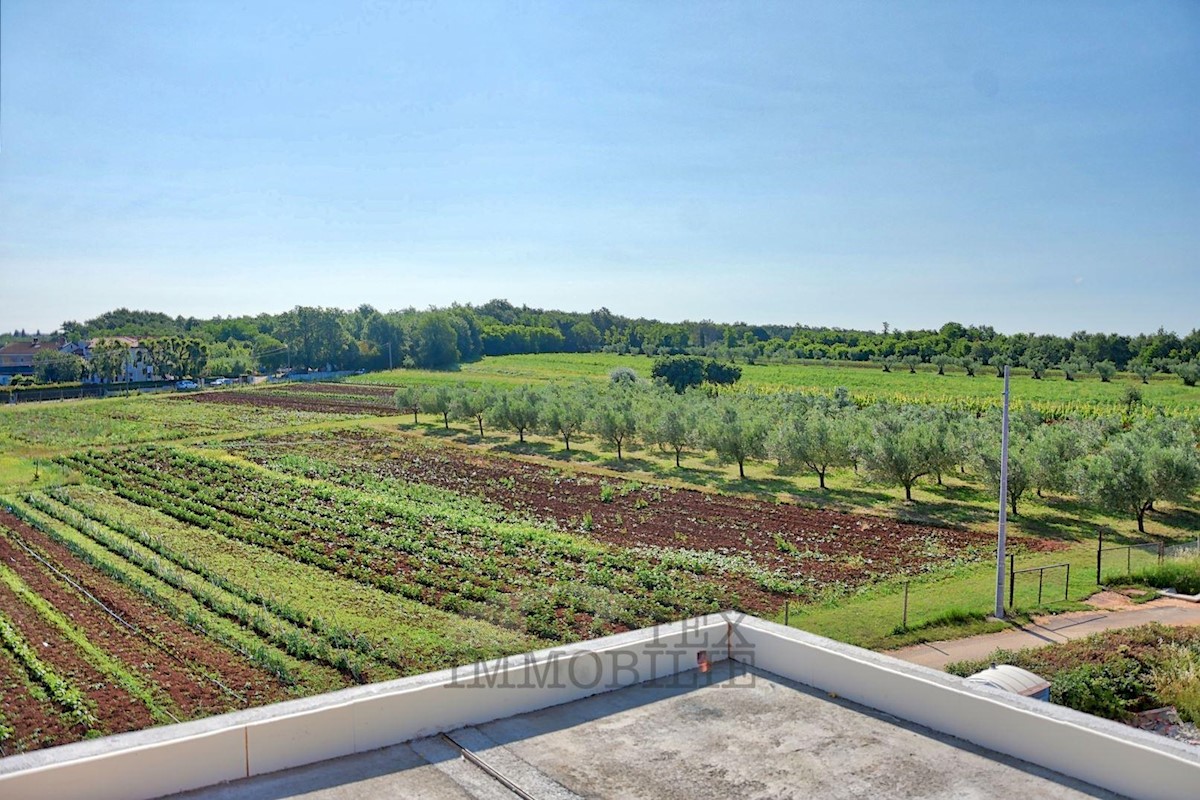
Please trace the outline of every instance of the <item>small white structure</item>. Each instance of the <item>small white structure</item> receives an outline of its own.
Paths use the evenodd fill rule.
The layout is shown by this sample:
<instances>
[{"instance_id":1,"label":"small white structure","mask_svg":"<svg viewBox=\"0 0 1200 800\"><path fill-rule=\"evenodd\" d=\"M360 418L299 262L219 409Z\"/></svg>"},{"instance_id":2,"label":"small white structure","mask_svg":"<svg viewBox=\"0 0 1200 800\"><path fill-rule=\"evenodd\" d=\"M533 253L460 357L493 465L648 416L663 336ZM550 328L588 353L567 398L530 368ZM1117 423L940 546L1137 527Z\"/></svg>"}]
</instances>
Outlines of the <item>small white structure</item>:
<instances>
[{"instance_id":1,"label":"small white structure","mask_svg":"<svg viewBox=\"0 0 1200 800\"><path fill-rule=\"evenodd\" d=\"M1044 701L1049 701L1050 683L1037 674L1016 666L1005 664L997 665L993 664L990 668L977 673L965 679L966 684L983 685Z\"/></svg>"}]
</instances>

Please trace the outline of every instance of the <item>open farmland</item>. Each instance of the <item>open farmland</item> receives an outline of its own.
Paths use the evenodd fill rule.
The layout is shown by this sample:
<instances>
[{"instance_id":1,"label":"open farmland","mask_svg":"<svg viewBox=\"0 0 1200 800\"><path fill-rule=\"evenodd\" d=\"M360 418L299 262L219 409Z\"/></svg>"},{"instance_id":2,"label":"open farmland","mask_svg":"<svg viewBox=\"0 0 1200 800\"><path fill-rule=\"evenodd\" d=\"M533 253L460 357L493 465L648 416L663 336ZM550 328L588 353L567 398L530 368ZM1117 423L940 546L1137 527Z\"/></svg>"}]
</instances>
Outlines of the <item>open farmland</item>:
<instances>
[{"instance_id":1,"label":"open farmland","mask_svg":"<svg viewBox=\"0 0 1200 800\"><path fill-rule=\"evenodd\" d=\"M331 383L305 383L301 382L266 386L250 389L230 389L185 395L175 395L171 399L184 402L269 409L273 411L330 414L355 414L390 415L398 413L393 401L394 391L385 387L359 386Z\"/></svg>"},{"instance_id":2,"label":"open farmland","mask_svg":"<svg viewBox=\"0 0 1200 800\"><path fill-rule=\"evenodd\" d=\"M794 594L815 593L834 587L853 587L875 578L944 568L948 563L977 560L993 542L990 534L902 523L880 518L610 478L372 430L354 430L257 438L227 443L231 451L277 470L319 477L350 487L371 486L384 493L403 493L414 485L437 488L448 496L461 495L480 498L487 506L616 546L670 554L671 560L700 559L710 552L753 567L764 589L776 585ZM768 601L754 610L767 611L773 603ZM795 585L788 587L779 580L781 576Z\"/></svg>"},{"instance_id":3,"label":"open farmland","mask_svg":"<svg viewBox=\"0 0 1200 800\"><path fill-rule=\"evenodd\" d=\"M10 730L9 742L0 742L6 749L28 749L75 740L98 733L114 733L283 699L287 693L274 677L231 651L217 647L193 627L167 615L142 591L123 582L7 512L0 514L0 629L4 646L0 650L4 702L1 711Z\"/></svg>"},{"instance_id":4,"label":"open farmland","mask_svg":"<svg viewBox=\"0 0 1200 800\"><path fill-rule=\"evenodd\" d=\"M848 612L862 592L885 591L901 578L934 582L982 574L992 556L994 502L968 476L947 474L944 486L926 480L915 506L944 513L907 523L896 520L896 495L865 487L848 466L833 473L826 493L758 458L743 481L703 452L685 453L683 469L647 442L633 443L629 462L614 461L599 436L583 432L564 453L559 438L532 435L526 444L499 430L477 437L475 420L398 414L391 386L295 383L162 397L84 401L0 409L1 455L9 459L0 518L0 746L8 753L422 672L731 607L775 617L785 602ZM1017 535L1017 550L1058 559L1061 543ZM1076 512L1055 500L1028 503L1063 520ZM1091 519L1043 525L1048 535L1079 531ZM948 513L960 507L977 510L986 524ZM930 619L945 610L945 598L921 606ZM1157 515L1155 525L1190 517ZM809 508L780 498L814 499Z\"/></svg>"},{"instance_id":5,"label":"open farmland","mask_svg":"<svg viewBox=\"0 0 1200 800\"><path fill-rule=\"evenodd\" d=\"M241 407L224 407L203 403L178 402L175 398L218 396L216 392L192 395L149 396L78 401L31 403L5 407L0 415L0 456L49 456L75 448L132 444L142 442L181 439L217 434L233 434L351 418L354 412L346 409L328 412L254 404Z\"/></svg>"},{"instance_id":6,"label":"open farmland","mask_svg":"<svg viewBox=\"0 0 1200 800\"><path fill-rule=\"evenodd\" d=\"M827 393L843 386L856 397L871 401L940 403L976 408L996 407L1002 392L993 367L982 366L972 378L958 368L950 367L940 376L933 365L921 364L913 374L902 364L885 373L877 364L836 362L739 363L743 371L738 390L774 390L787 389ZM648 380L655 360L651 357L598 353L551 353L492 357L462 365L454 371L402 370L366 374L348 379L358 385L458 384L507 386L578 379L604 381L614 368L629 368ZM1200 419L1200 387L1188 387L1174 375L1155 375L1147 385L1134 375L1119 374L1107 383L1095 375L1084 375L1067 382L1060 371L1050 370L1043 379L1034 380L1025 369L1013 370L1014 403L1029 405L1062 415L1109 412L1123 405L1125 388L1132 385L1140 390L1145 403L1194 419Z\"/></svg>"}]
</instances>

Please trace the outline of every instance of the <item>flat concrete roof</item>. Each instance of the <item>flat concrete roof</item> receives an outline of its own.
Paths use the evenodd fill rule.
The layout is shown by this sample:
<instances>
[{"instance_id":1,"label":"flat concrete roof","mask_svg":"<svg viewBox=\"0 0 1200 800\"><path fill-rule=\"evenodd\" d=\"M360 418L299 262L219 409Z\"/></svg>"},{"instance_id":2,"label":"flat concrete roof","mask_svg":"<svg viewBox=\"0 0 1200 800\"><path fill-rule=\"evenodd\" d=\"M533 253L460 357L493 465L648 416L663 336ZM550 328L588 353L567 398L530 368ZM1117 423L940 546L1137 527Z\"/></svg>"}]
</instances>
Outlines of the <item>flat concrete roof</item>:
<instances>
[{"instance_id":1,"label":"flat concrete roof","mask_svg":"<svg viewBox=\"0 0 1200 800\"><path fill-rule=\"evenodd\" d=\"M735 661L721 661L708 674L694 671L451 732L449 736L534 798L627 797L856 798L864 797L979 798L1004 797L1073 798L1117 798L1116 794L870 709ZM518 798L479 766L465 760L454 744L437 735L374 751L176 795L187 800L284 800L344 800L385 796L433 798Z\"/></svg>"}]
</instances>

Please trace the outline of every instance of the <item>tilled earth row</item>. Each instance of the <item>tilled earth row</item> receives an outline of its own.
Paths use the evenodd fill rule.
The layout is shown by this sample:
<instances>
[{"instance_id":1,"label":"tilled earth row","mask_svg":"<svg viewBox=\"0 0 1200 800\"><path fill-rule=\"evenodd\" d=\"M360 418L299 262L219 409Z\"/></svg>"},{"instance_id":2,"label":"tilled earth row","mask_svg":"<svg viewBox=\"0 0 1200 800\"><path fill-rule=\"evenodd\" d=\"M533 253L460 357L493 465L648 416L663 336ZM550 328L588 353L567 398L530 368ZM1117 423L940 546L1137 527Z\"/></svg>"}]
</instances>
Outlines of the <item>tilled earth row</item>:
<instances>
[{"instance_id":1,"label":"tilled earth row","mask_svg":"<svg viewBox=\"0 0 1200 800\"><path fill-rule=\"evenodd\" d=\"M335 438L306 437L293 440L297 451L311 449L311 454L383 476L430 485L481 498L490 503L623 547L685 548L748 557L767 569L778 568L821 584L859 585L879 575L914 574L944 566L948 560L978 558L993 542L992 534L905 523L877 517L655 485L636 485L498 455L477 453L462 448L407 441L370 431L340 431Z\"/></svg>"},{"instance_id":2,"label":"tilled earth row","mask_svg":"<svg viewBox=\"0 0 1200 800\"><path fill-rule=\"evenodd\" d=\"M254 407L337 414L357 414L387 416L399 413L394 406L379 403L375 398L355 395L292 393L263 390L222 390L216 391L174 395L167 399L177 401Z\"/></svg>"},{"instance_id":3,"label":"tilled earth row","mask_svg":"<svg viewBox=\"0 0 1200 800\"><path fill-rule=\"evenodd\" d=\"M66 549L8 513L0 514L0 562L15 572L33 590L77 626L95 646L170 697L171 713L181 718L194 718L286 698L286 691L272 676L170 617L148 601L76 558ZM83 689L96 708L102 729L107 733L140 729L155 724L148 708L88 665L78 648L5 587L0 587L0 605L46 662ZM3 714L16 729L14 740L27 750L43 741L59 744L82 737L86 731L62 722L51 707L39 709L23 692L5 692ZM145 637L112 618L107 612L16 544L18 538Z\"/></svg>"}]
</instances>

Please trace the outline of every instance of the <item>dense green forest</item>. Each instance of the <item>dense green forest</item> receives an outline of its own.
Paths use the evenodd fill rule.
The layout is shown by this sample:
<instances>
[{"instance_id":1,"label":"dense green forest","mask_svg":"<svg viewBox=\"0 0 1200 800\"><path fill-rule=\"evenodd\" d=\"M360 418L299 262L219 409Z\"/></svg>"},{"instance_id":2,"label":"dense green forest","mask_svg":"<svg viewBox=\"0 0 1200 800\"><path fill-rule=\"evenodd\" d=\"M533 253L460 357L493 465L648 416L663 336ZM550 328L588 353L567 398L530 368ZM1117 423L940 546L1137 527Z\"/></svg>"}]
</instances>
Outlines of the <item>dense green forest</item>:
<instances>
[{"instance_id":1,"label":"dense green forest","mask_svg":"<svg viewBox=\"0 0 1200 800\"><path fill-rule=\"evenodd\" d=\"M584 313L519 307L501 299L482 304L382 312L367 304L348 311L333 308L297 307L284 313L202 319L120 308L84 322L65 321L61 332L72 340L119 334L195 340L205 345L209 374L234 374L292 368L376 369L406 366L441 368L491 355L525 353L598 351L654 355L691 354L744 363L806 359L879 363L885 368L909 361L955 364L969 370L1004 363L1026 367L1035 372L1059 368L1069 376L1093 371L1128 370L1141 373L1186 371L1200 355L1200 328L1183 336L1167 331L1133 335L1079 331L1067 337L1032 333L1002 334L989 327L948 322L937 329L895 330L885 323L881 332L805 326L724 324L708 320L675 322L619 316L604 308Z\"/></svg>"}]
</instances>

